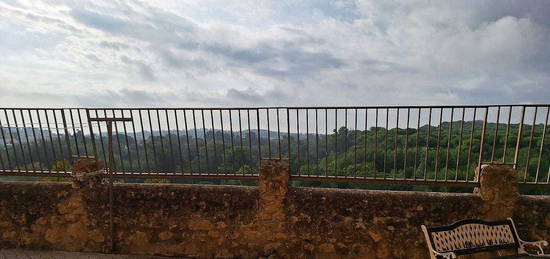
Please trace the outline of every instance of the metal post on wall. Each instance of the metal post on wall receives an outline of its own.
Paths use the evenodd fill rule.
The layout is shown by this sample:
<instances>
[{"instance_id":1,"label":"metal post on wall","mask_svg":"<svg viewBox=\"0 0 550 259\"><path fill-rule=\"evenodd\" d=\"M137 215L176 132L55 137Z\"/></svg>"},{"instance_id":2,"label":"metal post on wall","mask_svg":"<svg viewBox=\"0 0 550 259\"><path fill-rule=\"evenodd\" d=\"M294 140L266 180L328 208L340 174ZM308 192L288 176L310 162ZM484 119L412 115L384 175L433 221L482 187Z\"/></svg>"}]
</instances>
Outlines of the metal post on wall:
<instances>
[{"instance_id":1,"label":"metal post on wall","mask_svg":"<svg viewBox=\"0 0 550 259\"><path fill-rule=\"evenodd\" d=\"M113 117L109 118L105 117L106 118L88 118L89 122L106 122L107 126L108 134L108 148L109 158L107 163L107 167L109 179L108 191L109 193L109 215L110 249L111 253L114 249L114 233L113 210L113 177L114 159L112 137L112 124L118 122L131 122L133 118L123 118L125 117L119 118ZM92 131L92 128L89 129Z\"/></svg>"}]
</instances>

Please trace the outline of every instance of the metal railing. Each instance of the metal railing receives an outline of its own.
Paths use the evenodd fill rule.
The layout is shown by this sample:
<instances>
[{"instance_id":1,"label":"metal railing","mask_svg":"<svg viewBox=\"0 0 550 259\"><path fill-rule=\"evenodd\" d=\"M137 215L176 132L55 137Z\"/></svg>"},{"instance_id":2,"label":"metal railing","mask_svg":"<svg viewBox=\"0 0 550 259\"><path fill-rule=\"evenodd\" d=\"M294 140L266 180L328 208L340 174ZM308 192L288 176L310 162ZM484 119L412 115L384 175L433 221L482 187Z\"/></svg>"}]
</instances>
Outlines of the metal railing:
<instances>
[{"instance_id":1,"label":"metal railing","mask_svg":"<svg viewBox=\"0 0 550 259\"><path fill-rule=\"evenodd\" d=\"M95 122L93 118L132 118L128 123L113 123L113 147L114 163L113 170L115 177L256 179L261 158L290 158L292 176L295 180L379 182L468 185L475 185L474 169L484 163L499 162L512 165L520 172L518 177L521 184L547 187L550 183L550 149L547 131L550 104L525 105L430 106L284 107L224 108L0 108L0 175L45 176L69 176L72 157L92 156L107 161L109 148L105 124Z\"/></svg>"}]
</instances>

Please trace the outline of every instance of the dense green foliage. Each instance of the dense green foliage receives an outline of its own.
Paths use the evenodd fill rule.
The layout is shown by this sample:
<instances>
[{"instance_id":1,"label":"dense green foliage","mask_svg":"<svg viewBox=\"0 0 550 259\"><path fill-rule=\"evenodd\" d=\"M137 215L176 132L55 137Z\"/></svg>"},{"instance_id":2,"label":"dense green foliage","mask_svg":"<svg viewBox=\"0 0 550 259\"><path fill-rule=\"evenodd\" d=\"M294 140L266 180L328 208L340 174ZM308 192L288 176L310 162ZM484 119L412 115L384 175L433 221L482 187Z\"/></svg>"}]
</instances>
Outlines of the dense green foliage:
<instances>
[{"instance_id":1,"label":"dense green foliage","mask_svg":"<svg viewBox=\"0 0 550 259\"><path fill-rule=\"evenodd\" d=\"M439 127L426 125L416 129L395 128L388 130L380 127L357 131L342 127L330 134L308 134L284 133L270 132L271 140L263 133L259 139L256 130L243 130L241 139L239 132L205 131L206 139L200 135L195 139L192 129L189 135L163 132L158 132L145 138L140 137L140 133L114 136L113 152L117 171L148 172L185 172L254 174L257 170L261 151L261 157L288 157L290 152L292 174L313 175L432 179L445 180L473 180L473 170L478 165L483 122L444 122ZM12 145L0 145L3 169L40 170L70 170L66 140L70 141L72 154L93 154L93 146L90 137L79 133L68 137L62 135L58 138L33 141ZM524 125L517 156L520 181L546 182L549 174L550 152L549 139L543 140L543 125ZM488 123L483 141L482 162L497 161L513 162L516 154L518 125ZM95 137L99 157L106 160L107 138L104 132L102 138ZM350 188L360 185L341 183L331 183ZM87 145L82 145L85 138Z\"/></svg>"}]
</instances>

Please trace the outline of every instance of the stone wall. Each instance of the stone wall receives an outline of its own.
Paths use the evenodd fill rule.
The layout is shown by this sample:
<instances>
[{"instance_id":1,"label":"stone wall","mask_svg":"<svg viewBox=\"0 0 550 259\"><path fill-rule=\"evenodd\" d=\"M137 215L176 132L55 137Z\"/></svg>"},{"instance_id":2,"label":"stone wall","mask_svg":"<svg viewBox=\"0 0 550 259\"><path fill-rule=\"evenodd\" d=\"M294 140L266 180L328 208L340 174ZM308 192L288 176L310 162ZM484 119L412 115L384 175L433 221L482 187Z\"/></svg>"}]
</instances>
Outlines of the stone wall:
<instances>
[{"instance_id":1,"label":"stone wall","mask_svg":"<svg viewBox=\"0 0 550 259\"><path fill-rule=\"evenodd\" d=\"M429 258L420 228L421 224L433 225L448 224L461 219L484 217L490 209L479 195L325 189L315 188L287 188L288 178L277 174L288 169L281 160L263 167L259 187L226 186L114 184L114 252L157 255L178 255L202 258L255 258L275 255L281 258ZM0 248L16 247L32 249L50 249L74 251L108 251L110 247L108 188L101 185L94 188L73 189L69 183L0 182ZM518 196L512 213L522 238L529 240L550 240L550 197L538 197Z\"/></svg>"}]
</instances>

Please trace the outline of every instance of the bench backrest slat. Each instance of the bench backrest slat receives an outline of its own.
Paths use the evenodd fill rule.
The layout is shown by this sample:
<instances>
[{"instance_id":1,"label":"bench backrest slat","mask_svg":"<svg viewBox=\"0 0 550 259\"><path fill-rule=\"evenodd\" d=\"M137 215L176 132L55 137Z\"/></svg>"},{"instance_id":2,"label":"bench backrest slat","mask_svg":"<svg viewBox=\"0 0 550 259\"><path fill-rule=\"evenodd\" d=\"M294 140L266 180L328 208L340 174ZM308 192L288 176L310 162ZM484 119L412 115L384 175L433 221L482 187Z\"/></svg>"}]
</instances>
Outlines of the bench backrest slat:
<instances>
[{"instance_id":1,"label":"bench backrest slat","mask_svg":"<svg viewBox=\"0 0 550 259\"><path fill-rule=\"evenodd\" d=\"M426 228L429 241L433 250L442 253L449 252L453 252L458 255L465 254L469 254L484 251L491 251L515 248L519 247L519 242L514 229L513 222L509 220L492 222L488 222L476 219L466 219L446 226Z\"/></svg>"}]
</instances>

